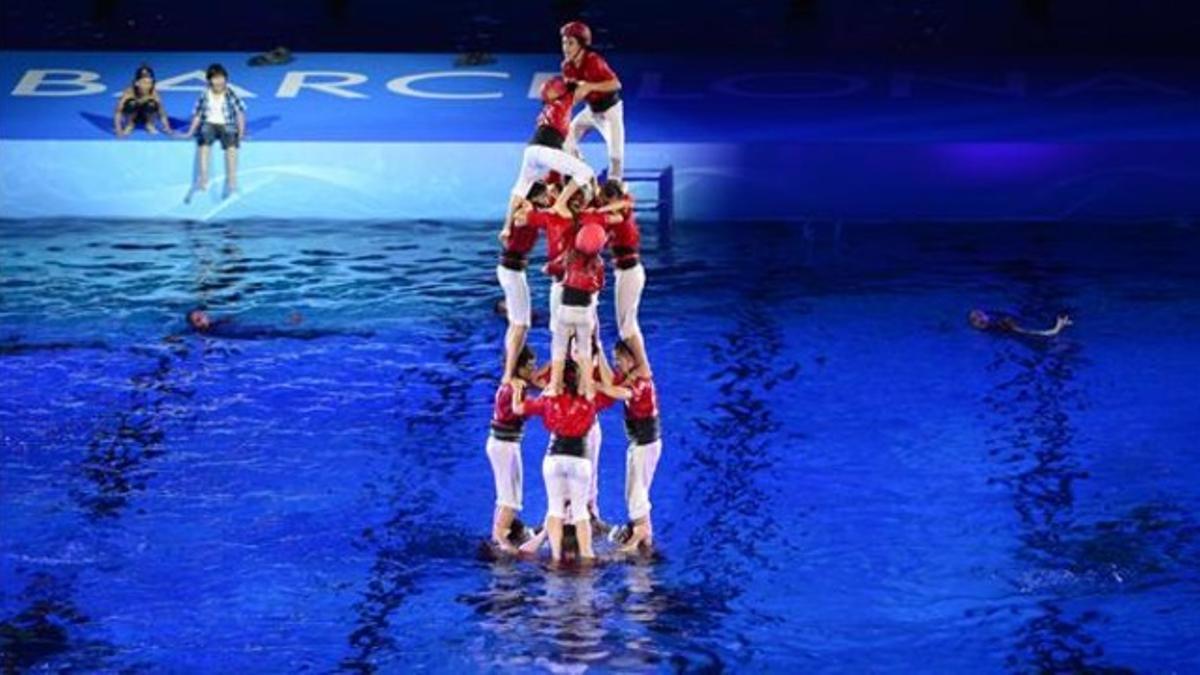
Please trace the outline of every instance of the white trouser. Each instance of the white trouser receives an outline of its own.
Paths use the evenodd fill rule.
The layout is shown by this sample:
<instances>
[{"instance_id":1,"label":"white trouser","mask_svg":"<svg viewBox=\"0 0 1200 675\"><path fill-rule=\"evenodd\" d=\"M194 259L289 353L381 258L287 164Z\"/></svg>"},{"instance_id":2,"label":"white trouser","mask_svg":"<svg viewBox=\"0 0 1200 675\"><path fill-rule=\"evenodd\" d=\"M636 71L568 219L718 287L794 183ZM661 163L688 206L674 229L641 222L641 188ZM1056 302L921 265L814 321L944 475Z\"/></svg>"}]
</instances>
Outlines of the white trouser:
<instances>
[{"instance_id":1,"label":"white trouser","mask_svg":"<svg viewBox=\"0 0 1200 675\"><path fill-rule=\"evenodd\" d=\"M591 475L591 465L588 459L566 455L555 455L547 454L543 461L542 469L547 495L548 514L553 517L566 520L567 514L567 504L572 505L570 523L585 523L590 519L585 505L587 500Z\"/></svg>"},{"instance_id":2,"label":"white trouser","mask_svg":"<svg viewBox=\"0 0 1200 675\"><path fill-rule=\"evenodd\" d=\"M556 327L552 332L552 360L566 360L567 352L567 342L573 334L576 339L576 349L573 353L586 364L591 364L593 355L591 338L596 325L596 299L594 293L588 306L561 305L558 309Z\"/></svg>"},{"instance_id":3,"label":"white trouser","mask_svg":"<svg viewBox=\"0 0 1200 675\"><path fill-rule=\"evenodd\" d=\"M561 281L553 281L551 287L549 295L549 302L550 310L548 327L552 334L558 330L558 321L557 323L558 312L561 305L563 286ZM592 307L593 322L598 326L598 315L597 302L593 300Z\"/></svg>"},{"instance_id":4,"label":"white trouser","mask_svg":"<svg viewBox=\"0 0 1200 675\"><path fill-rule=\"evenodd\" d=\"M625 134L623 118L623 100L602 113L595 113L587 106L572 119L565 145L566 151L574 155L579 155L578 144L589 129L596 128L606 142L609 164L608 178L621 179L624 162Z\"/></svg>"},{"instance_id":5,"label":"white trouser","mask_svg":"<svg viewBox=\"0 0 1200 675\"><path fill-rule=\"evenodd\" d=\"M577 157L562 150L541 145L528 145L524 151L522 165L511 194L524 199L533 183L545 177L548 172L555 171L565 177L570 176L578 185L585 185L591 182L594 172L587 163Z\"/></svg>"},{"instance_id":6,"label":"white trouser","mask_svg":"<svg viewBox=\"0 0 1200 675\"><path fill-rule=\"evenodd\" d=\"M523 484L523 473L520 443L499 440L489 436L486 446L486 452L491 465L494 477L496 494L496 505L510 508L516 511L522 510Z\"/></svg>"},{"instance_id":7,"label":"white trouser","mask_svg":"<svg viewBox=\"0 0 1200 675\"><path fill-rule=\"evenodd\" d=\"M598 501L598 476L599 470L598 466L602 437L601 425L597 419L589 430L586 439L586 452L592 468L592 473L589 494L589 506L595 509L597 515L599 514Z\"/></svg>"},{"instance_id":8,"label":"white trouser","mask_svg":"<svg viewBox=\"0 0 1200 675\"><path fill-rule=\"evenodd\" d=\"M650 444L640 445L631 443L627 451L626 484L626 500L628 513L630 520L635 520L648 516L651 510L649 492L661 453L662 443L661 439Z\"/></svg>"},{"instance_id":9,"label":"white trouser","mask_svg":"<svg viewBox=\"0 0 1200 675\"><path fill-rule=\"evenodd\" d=\"M640 261L636 266L627 269L616 268L615 273L615 279L614 304L617 324L620 337L625 340L636 334L640 335L640 326L638 320L640 301L645 284L645 270Z\"/></svg>"},{"instance_id":10,"label":"white trouser","mask_svg":"<svg viewBox=\"0 0 1200 675\"><path fill-rule=\"evenodd\" d=\"M525 272L513 270L498 264L497 269L497 277L504 292L506 307L507 319L510 324L528 327L531 325L531 295Z\"/></svg>"}]
</instances>

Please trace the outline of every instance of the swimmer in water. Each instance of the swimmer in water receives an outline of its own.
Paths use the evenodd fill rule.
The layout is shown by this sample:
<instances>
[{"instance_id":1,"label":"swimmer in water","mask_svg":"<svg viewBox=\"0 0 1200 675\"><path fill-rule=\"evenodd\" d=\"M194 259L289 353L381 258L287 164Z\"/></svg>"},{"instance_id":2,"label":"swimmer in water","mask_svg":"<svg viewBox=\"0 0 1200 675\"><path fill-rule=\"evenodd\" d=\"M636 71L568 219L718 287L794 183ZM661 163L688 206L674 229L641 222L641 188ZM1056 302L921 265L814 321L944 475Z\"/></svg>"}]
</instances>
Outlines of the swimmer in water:
<instances>
[{"instance_id":1,"label":"swimmer in water","mask_svg":"<svg viewBox=\"0 0 1200 675\"><path fill-rule=\"evenodd\" d=\"M310 340L329 337L374 337L374 331L342 331L323 329L282 328L274 326L237 324L231 317L214 318L202 309L196 308L187 312L186 321L189 328L196 333L215 338L248 340L265 339L283 339ZM301 323L302 317L294 313L290 319L293 324Z\"/></svg>"},{"instance_id":2,"label":"swimmer in water","mask_svg":"<svg viewBox=\"0 0 1200 675\"><path fill-rule=\"evenodd\" d=\"M968 320L971 326L980 331L1002 334L1009 334L1036 337L1055 337L1064 329L1074 323L1066 313L1058 316L1055 324L1052 328L1043 330L1028 329L1021 326L1015 317L1006 313L994 312L990 313L977 308L969 311Z\"/></svg>"},{"instance_id":3,"label":"swimmer in water","mask_svg":"<svg viewBox=\"0 0 1200 675\"><path fill-rule=\"evenodd\" d=\"M579 385L580 376L574 361L564 363L564 389L559 393L550 396L545 392L536 399L525 401L522 386L514 381L513 413L525 417L540 416L551 435L550 446L543 462L543 476L546 484L548 511L545 530L550 542L552 561L563 561L563 528L569 505L586 505L590 493L591 465L586 456L586 435L594 422L597 412L614 404L616 400L626 400L633 394L627 389L602 383L593 401L582 395ZM589 513L585 508L571 508L571 524L576 525L581 562L594 559Z\"/></svg>"},{"instance_id":4,"label":"swimmer in water","mask_svg":"<svg viewBox=\"0 0 1200 675\"><path fill-rule=\"evenodd\" d=\"M532 384L536 365L534 352L526 345L519 353L510 376L503 380L496 391L489 435L486 446L486 453L493 472L496 495L492 529L492 543L500 552L510 555L518 554L517 548L509 542L510 527L523 507L523 475L521 443L523 437L525 417L514 413L512 403L516 387L524 388Z\"/></svg>"}]
</instances>

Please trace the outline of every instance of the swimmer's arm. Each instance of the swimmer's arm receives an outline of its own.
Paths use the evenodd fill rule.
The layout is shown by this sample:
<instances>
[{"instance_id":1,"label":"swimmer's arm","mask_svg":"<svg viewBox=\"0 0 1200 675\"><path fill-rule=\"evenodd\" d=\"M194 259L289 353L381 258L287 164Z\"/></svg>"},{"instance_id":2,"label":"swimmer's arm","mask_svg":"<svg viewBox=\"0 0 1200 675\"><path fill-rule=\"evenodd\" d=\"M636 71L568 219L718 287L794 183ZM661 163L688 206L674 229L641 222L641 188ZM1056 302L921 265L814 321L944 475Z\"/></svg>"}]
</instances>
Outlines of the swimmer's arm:
<instances>
[{"instance_id":1,"label":"swimmer's arm","mask_svg":"<svg viewBox=\"0 0 1200 675\"><path fill-rule=\"evenodd\" d=\"M1022 328L1018 325L1014 325L1013 330L1020 334L1034 336L1053 337L1059 334L1064 328L1073 324L1069 316L1064 314L1059 316L1056 321L1055 326L1049 329L1041 330L1030 330Z\"/></svg>"}]
</instances>

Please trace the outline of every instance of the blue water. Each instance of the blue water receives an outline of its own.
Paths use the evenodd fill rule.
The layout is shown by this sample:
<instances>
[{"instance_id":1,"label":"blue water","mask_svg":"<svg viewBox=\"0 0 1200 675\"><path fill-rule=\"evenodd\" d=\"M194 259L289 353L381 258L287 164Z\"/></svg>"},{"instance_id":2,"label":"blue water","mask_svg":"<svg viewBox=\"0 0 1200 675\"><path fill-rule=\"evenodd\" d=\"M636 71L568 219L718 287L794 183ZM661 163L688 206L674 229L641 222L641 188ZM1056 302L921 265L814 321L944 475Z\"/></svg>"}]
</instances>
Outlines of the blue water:
<instances>
[{"instance_id":1,"label":"blue water","mask_svg":"<svg viewBox=\"0 0 1200 675\"><path fill-rule=\"evenodd\" d=\"M988 226L678 225L670 232L647 227L648 286L641 315L658 379L666 445L652 494L661 561L570 572L476 560L476 545L487 533L493 492L484 444L504 325L494 315L493 224L233 222L223 224L9 221L0 224L0 652L5 670L203 672L706 670L820 672L1055 672L1111 669L1200 672L1200 396L1200 231L1173 225L992 224ZM228 340L185 334L182 313L198 303L247 324L286 327L293 311L304 315L301 327L367 333L313 339ZM971 306L1011 310L1041 324L1068 310L1077 323L1058 339L1028 342L977 333L964 320ZM601 466L601 509L611 521L623 518L623 438L618 414L607 416ZM546 435L535 422L524 444L527 520L540 519L545 503L539 468ZM545 283L534 271L536 306L545 307ZM602 319L611 344L611 301L604 295ZM544 356L545 329L533 341Z\"/></svg>"}]
</instances>

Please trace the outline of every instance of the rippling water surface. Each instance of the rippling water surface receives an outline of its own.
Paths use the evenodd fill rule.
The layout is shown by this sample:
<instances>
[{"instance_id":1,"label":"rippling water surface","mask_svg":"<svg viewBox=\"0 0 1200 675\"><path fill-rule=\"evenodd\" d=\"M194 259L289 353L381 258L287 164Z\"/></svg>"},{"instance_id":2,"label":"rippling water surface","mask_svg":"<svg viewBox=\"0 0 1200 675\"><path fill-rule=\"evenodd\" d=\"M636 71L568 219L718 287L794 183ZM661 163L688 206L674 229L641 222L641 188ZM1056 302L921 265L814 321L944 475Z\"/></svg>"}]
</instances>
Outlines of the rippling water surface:
<instances>
[{"instance_id":1,"label":"rippling water surface","mask_svg":"<svg viewBox=\"0 0 1200 675\"><path fill-rule=\"evenodd\" d=\"M493 487L483 449L502 336L490 224L233 222L225 223L0 222L0 654L4 669L243 672L582 669L901 672L1200 671L1200 348L1200 232L1169 226L912 226L680 225L670 232L646 228L649 283L642 316L662 398L665 448L652 497L662 560L575 572L477 561L476 546L488 529ZM1057 340L1025 342L975 333L964 322L970 306L1009 309L1042 323L1067 310L1078 323ZM182 314L197 304L247 325L314 331L309 338L220 339L186 333ZM623 517L623 436L618 415L607 417L601 462L601 508L611 521ZM546 436L537 423L525 440L526 517L536 521L546 505L538 468ZM537 307L545 307L545 280L531 271ZM606 291L601 316L611 343L611 301ZM545 329L533 341L546 354Z\"/></svg>"}]
</instances>

